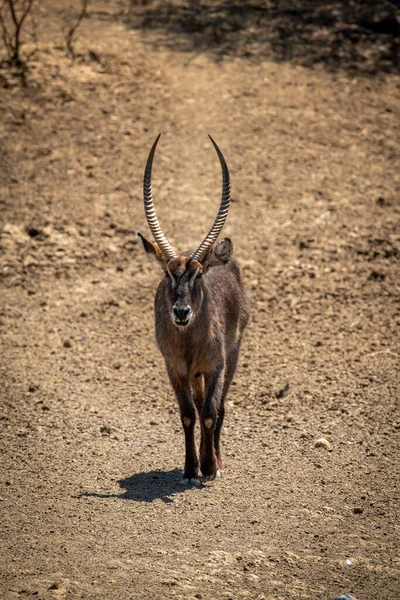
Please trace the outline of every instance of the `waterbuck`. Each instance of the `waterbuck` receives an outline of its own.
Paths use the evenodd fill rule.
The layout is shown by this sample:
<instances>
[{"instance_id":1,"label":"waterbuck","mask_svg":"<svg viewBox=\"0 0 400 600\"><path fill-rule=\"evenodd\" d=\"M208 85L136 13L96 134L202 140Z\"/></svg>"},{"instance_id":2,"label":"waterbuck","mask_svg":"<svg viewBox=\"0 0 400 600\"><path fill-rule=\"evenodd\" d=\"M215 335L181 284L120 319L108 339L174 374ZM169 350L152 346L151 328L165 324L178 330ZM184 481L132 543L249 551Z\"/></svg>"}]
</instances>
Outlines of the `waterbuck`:
<instances>
[{"instance_id":1,"label":"waterbuck","mask_svg":"<svg viewBox=\"0 0 400 600\"><path fill-rule=\"evenodd\" d=\"M159 134L149 153L144 175L144 205L147 222L156 243L151 243L139 234L145 253L160 265L165 274L157 289L155 299L155 319L157 344L165 360L167 372L178 401L185 438L186 451L184 473L184 482L189 485L199 485L199 463L196 451L194 434L197 408L201 430L200 455L200 469L205 479L213 479L220 476L221 462L220 435L224 417L224 402L236 368L243 331L248 321L247 303L238 264L233 255L233 246L229 237L215 243L227 217L230 201L230 180L228 168L222 153L213 139L209 136L217 152L222 168L222 198L217 216L209 232L199 246L193 251L178 253L174 250L162 231L157 218L152 197L151 179L154 154L161 134Z\"/></svg>"}]
</instances>

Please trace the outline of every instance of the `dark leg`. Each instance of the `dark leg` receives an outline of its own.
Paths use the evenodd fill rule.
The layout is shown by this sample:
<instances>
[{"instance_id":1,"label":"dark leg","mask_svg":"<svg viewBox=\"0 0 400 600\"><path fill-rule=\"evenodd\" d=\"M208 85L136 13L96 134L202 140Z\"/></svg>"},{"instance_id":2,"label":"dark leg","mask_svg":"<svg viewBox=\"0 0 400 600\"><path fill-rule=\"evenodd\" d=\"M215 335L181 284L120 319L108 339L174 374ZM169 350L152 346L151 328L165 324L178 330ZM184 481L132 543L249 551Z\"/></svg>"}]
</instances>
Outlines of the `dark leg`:
<instances>
[{"instance_id":1,"label":"dark leg","mask_svg":"<svg viewBox=\"0 0 400 600\"><path fill-rule=\"evenodd\" d=\"M178 401L181 415L181 420L185 436L185 463L183 479L189 484L197 483L199 465L195 446L194 433L196 418L195 408L192 397L192 393L188 377L179 379L174 377L167 367L168 373Z\"/></svg>"},{"instance_id":2,"label":"dark leg","mask_svg":"<svg viewBox=\"0 0 400 600\"><path fill-rule=\"evenodd\" d=\"M224 398L222 398L221 401L214 434L214 445L217 461L218 469L222 469L222 462L220 450L220 437L225 411L224 402Z\"/></svg>"},{"instance_id":3,"label":"dark leg","mask_svg":"<svg viewBox=\"0 0 400 600\"><path fill-rule=\"evenodd\" d=\"M205 377L206 396L201 414L201 426L203 442L200 456L201 470L204 476L208 478L213 478L216 474L218 466L214 439L220 408L220 401L224 385L224 370L220 365L215 372Z\"/></svg>"},{"instance_id":4,"label":"dark leg","mask_svg":"<svg viewBox=\"0 0 400 600\"><path fill-rule=\"evenodd\" d=\"M235 348L229 356L227 361L226 372L224 380L224 385L220 403L217 421L214 434L214 445L217 458L218 468L222 469L222 463L220 449L220 435L225 413L225 399L235 372L238 360L241 340L239 340Z\"/></svg>"}]
</instances>

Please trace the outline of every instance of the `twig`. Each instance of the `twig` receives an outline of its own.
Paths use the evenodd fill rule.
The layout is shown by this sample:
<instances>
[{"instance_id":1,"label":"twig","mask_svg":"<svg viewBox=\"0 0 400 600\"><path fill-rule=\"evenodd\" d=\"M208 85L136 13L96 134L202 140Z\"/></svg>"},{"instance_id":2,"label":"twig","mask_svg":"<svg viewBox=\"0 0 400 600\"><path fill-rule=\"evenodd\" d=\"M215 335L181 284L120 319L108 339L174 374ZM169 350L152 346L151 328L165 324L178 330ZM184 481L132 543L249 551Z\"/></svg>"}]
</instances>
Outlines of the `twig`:
<instances>
[{"instance_id":1,"label":"twig","mask_svg":"<svg viewBox=\"0 0 400 600\"><path fill-rule=\"evenodd\" d=\"M0 8L0 25L2 29L2 36L4 44L7 50L12 48L12 39L10 34L6 26L6 25L2 12L2 10L5 4L4 0L1 7Z\"/></svg>"},{"instance_id":2,"label":"twig","mask_svg":"<svg viewBox=\"0 0 400 600\"><path fill-rule=\"evenodd\" d=\"M70 28L65 36L67 48L72 58L75 58L75 54L74 49L72 43L73 38L79 26L87 13L87 8L90 0L82 0L81 10L76 21Z\"/></svg>"},{"instance_id":3,"label":"twig","mask_svg":"<svg viewBox=\"0 0 400 600\"><path fill-rule=\"evenodd\" d=\"M367 354L366 357L374 356L380 354L388 354L397 358L400 358L400 355L390 350L380 350L382 351L378 351L371 353Z\"/></svg>"},{"instance_id":4,"label":"twig","mask_svg":"<svg viewBox=\"0 0 400 600\"><path fill-rule=\"evenodd\" d=\"M22 5L22 13L18 16L16 8L18 4L18 0L3 0L0 7L0 24L2 31L2 35L4 44L9 57L9 62L19 66L23 65L20 55L21 42L20 37L21 31L25 20L32 8L35 0L23 0ZM8 5L9 12L14 29L13 33L10 31L3 13L3 8Z\"/></svg>"}]
</instances>

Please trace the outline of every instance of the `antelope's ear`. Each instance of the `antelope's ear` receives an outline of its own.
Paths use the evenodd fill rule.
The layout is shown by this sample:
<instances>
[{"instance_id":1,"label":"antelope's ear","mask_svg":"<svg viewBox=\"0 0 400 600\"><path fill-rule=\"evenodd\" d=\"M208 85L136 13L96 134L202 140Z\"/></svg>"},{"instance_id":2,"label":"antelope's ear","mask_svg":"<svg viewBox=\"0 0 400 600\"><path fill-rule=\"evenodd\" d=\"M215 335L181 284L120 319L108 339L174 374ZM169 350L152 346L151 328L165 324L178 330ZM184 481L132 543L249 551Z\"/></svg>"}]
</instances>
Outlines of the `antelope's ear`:
<instances>
[{"instance_id":1,"label":"antelope's ear","mask_svg":"<svg viewBox=\"0 0 400 600\"><path fill-rule=\"evenodd\" d=\"M233 254L233 246L232 242L229 238L225 238L215 245L207 255L203 262L203 267L205 271L212 267L216 266L220 266L225 264L229 261Z\"/></svg>"},{"instance_id":2,"label":"antelope's ear","mask_svg":"<svg viewBox=\"0 0 400 600\"><path fill-rule=\"evenodd\" d=\"M159 247L157 243L151 243L138 232L138 236L141 242L142 247L144 251L149 259L156 262L166 271L166 266L164 258L162 252Z\"/></svg>"}]
</instances>

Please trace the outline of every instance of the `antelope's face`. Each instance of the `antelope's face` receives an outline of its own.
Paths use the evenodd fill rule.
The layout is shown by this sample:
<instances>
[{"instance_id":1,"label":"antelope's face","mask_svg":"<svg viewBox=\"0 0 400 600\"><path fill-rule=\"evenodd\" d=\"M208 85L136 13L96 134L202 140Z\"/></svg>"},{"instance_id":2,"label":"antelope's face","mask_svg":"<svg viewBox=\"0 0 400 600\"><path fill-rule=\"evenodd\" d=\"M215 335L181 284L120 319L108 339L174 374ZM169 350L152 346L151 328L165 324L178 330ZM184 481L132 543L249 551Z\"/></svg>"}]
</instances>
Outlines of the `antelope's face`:
<instances>
[{"instance_id":1,"label":"antelope's face","mask_svg":"<svg viewBox=\"0 0 400 600\"><path fill-rule=\"evenodd\" d=\"M203 296L203 288L202 277L210 267L227 263L232 254L232 242L227 238L216 244L216 240L224 225L228 212L230 201L230 181L228 168L222 153L214 140L210 137L218 155L222 170L222 196L217 216L209 232L202 242L193 252L186 255L178 254L168 241L161 228L156 215L152 195L151 177L154 154L161 134L159 134L154 143L148 156L144 177L144 209L149 227L155 239L155 243L150 242L139 234L144 249L147 255L158 262L164 270L167 281L167 299L173 324L184 330L193 321L202 304Z\"/></svg>"},{"instance_id":2,"label":"antelope's face","mask_svg":"<svg viewBox=\"0 0 400 600\"><path fill-rule=\"evenodd\" d=\"M187 327L194 318L200 308L203 296L202 285L203 267L198 261L185 257L180 257L170 260L166 267L167 291L168 299L171 306L171 317L174 324L181 328Z\"/></svg>"},{"instance_id":3,"label":"antelope's face","mask_svg":"<svg viewBox=\"0 0 400 600\"><path fill-rule=\"evenodd\" d=\"M232 255L233 247L230 238L225 238L211 248L202 262L183 254L166 261L157 244L149 242L139 233L143 248L149 258L158 262L164 271L166 281L165 290L166 300L172 321L175 325L183 330L194 320L201 307L204 295L203 289L204 285L204 277L209 269L215 266L221 266L227 263Z\"/></svg>"}]
</instances>

